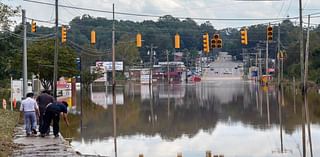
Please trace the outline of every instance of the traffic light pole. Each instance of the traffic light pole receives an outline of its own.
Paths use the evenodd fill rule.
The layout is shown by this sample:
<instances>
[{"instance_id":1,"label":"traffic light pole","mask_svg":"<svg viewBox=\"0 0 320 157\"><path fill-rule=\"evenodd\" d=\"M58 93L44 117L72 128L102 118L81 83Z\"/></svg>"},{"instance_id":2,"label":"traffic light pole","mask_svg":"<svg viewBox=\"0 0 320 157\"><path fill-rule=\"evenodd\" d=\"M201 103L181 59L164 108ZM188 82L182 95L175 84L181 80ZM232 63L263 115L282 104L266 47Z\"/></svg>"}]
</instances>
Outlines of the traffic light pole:
<instances>
[{"instance_id":1,"label":"traffic light pole","mask_svg":"<svg viewBox=\"0 0 320 157\"><path fill-rule=\"evenodd\" d=\"M259 50L259 81L261 79L262 71L262 63L261 65L262 61L262 56L261 51L262 51L260 47Z\"/></svg>"},{"instance_id":2,"label":"traffic light pole","mask_svg":"<svg viewBox=\"0 0 320 157\"><path fill-rule=\"evenodd\" d=\"M269 53L268 55L269 51L268 53L269 45L269 41L267 38L266 43L266 62L265 60L266 64L265 62L266 65L266 69L265 73L267 76L267 78L269 74L268 69L268 57Z\"/></svg>"},{"instance_id":3,"label":"traffic light pole","mask_svg":"<svg viewBox=\"0 0 320 157\"><path fill-rule=\"evenodd\" d=\"M281 58L280 51L280 25L279 23L278 30L278 44L277 48L278 47L277 62L277 82L278 80L277 84L278 82L278 87L280 87L280 79L282 79L280 71L283 71L281 70L280 69L280 65L281 61L280 56Z\"/></svg>"},{"instance_id":4,"label":"traffic light pole","mask_svg":"<svg viewBox=\"0 0 320 157\"><path fill-rule=\"evenodd\" d=\"M53 94L55 99L57 99L57 86L58 70L58 0L55 0L55 17L56 15L55 22L55 45L54 62L54 66L53 83Z\"/></svg>"},{"instance_id":5,"label":"traffic light pole","mask_svg":"<svg viewBox=\"0 0 320 157\"><path fill-rule=\"evenodd\" d=\"M23 97L26 97L27 91L27 86L28 88L27 83L27 35L26 30L27 32L26 27L27 29L26 20L26 12L23 8L22 13L22 20L24 32L23 33L24 36L23 41L23 70L22 68L23 72Z\"/></svg>"}]
</instances>

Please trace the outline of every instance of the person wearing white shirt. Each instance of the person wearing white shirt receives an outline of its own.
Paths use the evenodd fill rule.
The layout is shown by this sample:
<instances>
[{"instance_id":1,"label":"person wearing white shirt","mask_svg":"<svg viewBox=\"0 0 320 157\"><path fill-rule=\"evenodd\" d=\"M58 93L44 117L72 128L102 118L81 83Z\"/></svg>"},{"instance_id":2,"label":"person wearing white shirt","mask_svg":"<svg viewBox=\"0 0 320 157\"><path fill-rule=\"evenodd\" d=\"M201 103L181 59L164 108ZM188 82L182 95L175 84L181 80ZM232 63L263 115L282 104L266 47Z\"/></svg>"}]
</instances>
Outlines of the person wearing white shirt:
<instances>
[{"instance_id":1,"label":"person wearing white shirt","mask_svg":"<svg viewBox=\"0 0 320 157\"><path fill-rule=\"evenodd\" d=\"M38 105L35 99L33 98L34 94L32 93L27 93L27 98L21 101L20 111L24 113L24 122L26 131L26 135L29 136L32 134L30 133L37 134L36 128L37 124L37 117L35 116L39 116L39 110Z\"/></svg>"}]
</instances>

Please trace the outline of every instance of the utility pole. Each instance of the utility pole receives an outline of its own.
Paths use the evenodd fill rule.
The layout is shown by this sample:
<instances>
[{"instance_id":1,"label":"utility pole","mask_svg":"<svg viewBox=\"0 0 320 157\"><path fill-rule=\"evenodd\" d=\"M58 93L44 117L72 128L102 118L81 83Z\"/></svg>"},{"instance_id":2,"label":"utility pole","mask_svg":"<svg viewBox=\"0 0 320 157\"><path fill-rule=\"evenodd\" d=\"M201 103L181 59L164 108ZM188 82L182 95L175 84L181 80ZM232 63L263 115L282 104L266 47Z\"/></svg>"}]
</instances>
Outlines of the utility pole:
<instances>
[{"instance_id":1,"label":"utility pole","mask_svg":"<svg viewBox=\"0 0 320 157\"><path fill-rule=\"evenodd\" d=\"M170 51L166 50L167 60L167 79L169 85L170 83L170 74L169 61L169 52Z\"/></svg>"},{"instance_id":2,"label":"utility pole","mask_svg":"<svg viewBox=\"0 0 320 157\"><path fill-rule=\"evenodd\" d=\"M303 35L303 26L302 9L302 0L299 0L299 10L300 28L300 59L301 77L301 84L302 88L301 89L302 95L304 95L304 77L304 53L303 46L304 42ZM305 144L306 146L305 139L305 125L303 121L302 124L302 145L303 149L302 152L302 156L305 157L306 155L306 151ZM305 117L304 112L302 115L304 116L303 119L305 119ZM303 96L302 96L303 98L305 97Z\"/></svg>"},{"instance_id":3,"label":"utility pole","mask_svg":"<svg viewBox=\"0 0 320 157\"><path fill-rule=\"evenodd\" d=\"M152 82L152 72L153 64L152 60L153 56L153 47L154 49L153 44L151 44L151 49L150 56L149 60L150 58L150 65L149 69L150 67L149 74L149 86L151 86Z\"/></svg>"},{"instance_id":4,"label":"utility pole","mask_svg":"<svg viewBox=\"0 0 320 157\"><path fill-rule=\"evenodd\" d=\"M308 28L307 35L306 50L305 59L304 76L304 102L306 114L306 119L308 130L308 135L309 145L311 156L312 157L313 157L312 142L311 134L310 123L309 111L308 104L307 96L308 92L308 87L307 83L308 79L308 61L309 55L310 37L310 15L308 15Z\"/></svg>"},{"instance_id":5,"label":"utility pole","mask_svg":"<svg viewBox=\"0 0 320 157\"><path fill-rule=\"evenodd\" d=\"M116 125L117 127L116 120L116 99L115 88L116 84L115 77L115 14L114 3L113 6L113 15L112 32L112 94L113 100L112 98L113 106L113 127L114 139L115 157L117 157L117 140Z\"/></svg>"},{"instance_id":6,"label":"utility pole","mask_svg":"<svg viewBox=\"0 0 320 157\"><path fill-rule=\"evenodd\" d=\"M277 44L278 50L278 52L276 56L277 56L277 82L278 80L277 84L278 82L278 87L280 87L280 79L283 79L281 78L280 69L280 61L281 63L280 54L280 24L279 22L278 29L278 40L277 38L278 42L277 40L278 46Z\"/></svg>"},{"instance_id":7,"label":"utility pole","mask_svg":"<svg viewBox=\"0 0 320 157\"><path fill-rule=\"evenodd\" d=\"M26 12L23 8L22 13L22 20L24 32L23 33L24 38L23 39L23 70L22 68L23 72L23 97L26 97L28 85L27 84L27 78L28 80L27 75L27 34L26 30L27 32L26 17Z\"/></svg>"},{"instance_id":8,"label":"utility pole","mask_svg":"<svg viewBox=\"0 0 320 157\"><path fill-rule=\"evenodd\" d=\"M115 20L114 7L114 3L113 6L113 16L112 31L112 80L113 92L115 89L116 82L115 79Z\"/></svg>"},{"instance_id":9,"label":"utility pole","mask_svg":"<svg viewBox=\"0 0 320 157\"><path fill-rule=\"evenodd\" d=\"M302 9L302 0L299 0L299 9L300 25L300 59L301 75L301 84L303 87L304 80L303 82L304 76L304 51L303 47L304 43L303 30L303 24ZM303 94L304 91L304 87L301 88Z\"/></svg>"},{"instance_id":10,"label":"utility pole","mask_svg":"<svg viewBox=\"0 0 320 157\"><path fill-rule=\"evenodd\" d=\"M55 0L55 45L54 62L54 66L53 83L53 93L55 100L57 97L57 87L58 71L58 0Z\"/></svg>"},{"instance_id":11,"label":"utility pole","mask_svg":"<svg viewBox=\"0 0 320 157\"><path fill-rule=\"evenodd\" d=\"M185 77L185 82L188 83L188 72L189 58L189 54L190 53L186 52L187 53L186 58L186 65L185 76L186 78Z\"/></svg>"},{"instance_id":12,"label":"utility pole","mask_svg":"<svg viewBox=\"0 0 320 157\"><path fill-rule=\"evenodd\" d=\"M266 61L265 59L266 64L265 62L266 66L265 65L266 69L265 73L267 76L267 78L269 74L268 69L268 55L269 51L268 53L269 45L269 41L267 38L266 43Z\"/></svg>"},{"instance_id":13,"label":"utility pole","mask_svg":"<svg viewBox=\"0 0 320 157\"><path fill-rule=\"evenodd\" d=\"M307 39L306 45L305 58L304 70L304 74L303 85L304 89L303 89L306 94L307 94L307 90L308 86L307 88L308 74L308 64L309 52L310 34L310 14L308 17L308 24Z\"/></svg>"},{"instance_id":14,"label":"utility pole","mask_svg":"<svg viewBox=\"0 0 320 157\"><path fill-rule=\"evenodd\" d=\"M258 52L256 50L255 59L255 67L258 68ZM257 70L257 75L255 80L257 83L258 79L258 72Z\"/></svg>"},{"instance_id":15,"label":"utility pole","mask_svg":"<svg viewBox=\"0 0 320 157\"><path fill-rule=\"evenodd\" d=\"M261 66L262 60L262 56L261 51L262 51L260 47L259 50L259 79L261 79L262 71L262 64Z\"/></svg>"}]
</instances>

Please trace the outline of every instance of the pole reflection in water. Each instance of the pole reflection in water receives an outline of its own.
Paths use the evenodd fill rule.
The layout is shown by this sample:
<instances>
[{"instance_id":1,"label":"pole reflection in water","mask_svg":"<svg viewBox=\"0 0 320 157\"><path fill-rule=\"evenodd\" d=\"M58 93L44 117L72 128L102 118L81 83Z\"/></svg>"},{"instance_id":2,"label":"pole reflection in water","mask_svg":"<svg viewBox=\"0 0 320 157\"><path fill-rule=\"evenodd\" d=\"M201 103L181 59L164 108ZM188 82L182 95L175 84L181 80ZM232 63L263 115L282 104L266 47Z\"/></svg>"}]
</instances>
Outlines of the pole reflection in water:
<instances>
[{"instance_id":1,"label":"pole reflection in water","mask_svg":"<svg viewBox=\"0 0 320 157\"><path fill-rule=\"evenodd\" d=\"M260 84L255 84L255 91L256 103L257 112L259 109L259 94L258 96L259 92L259 87L258 89L259 85Z\"/></svg>"},{"instance_id":2,"label":"pole reflection in water","mask_svg":"<svg viewBox=\"0 0 320 157\"><path fill-rule=\"evenodd\" d=\"M303 148L302 156L305 157L306 157L306 146L305 131L305 125L306 121L305 117L306 119L305 111L305 107L306 106L302 105L302 148L303 146L302 150ZM302 96L303 99L306 99L304 98L306 97ZM303 100L304 102L306 101L304 100ZM304 93L305 95L305 92Z\"/></svg>"},{"instance_id":3,"label":"pole reflection in water","mask_svg":"<svg viewBox=\"0 0 320 157\"><path fill-rule=\"evenodd\" d=\"M269 90L268 86L264 86L266 94L266 98L267 108L267 114L268 126L270 126L270 111L269 96Z\"/></svg>"},{"instance_id":4,"label":"pole reflection in water","mask_svg":"<svg viewBox=\"0 0 320 157\"><path fill-rule=\"evenodd\" d=\"M113 86L113 90L112 93L113 101L112 99L113 105L112 103L113 107L113 124L114 140L114 145L115 153L115 157L117 157L117 130L116 115L116 97L115 90L115 86Z\"/></svg>"},{"instance_id":5,"label":"pole reflection in water","mask_svg":"<svg viewBox=\"0 0 320 157\"><path fill-rule=\"evenodd\" d=\"M282 98L283 94L282 96L283 92L282 93L283 89L282 85L280 85L281 87L281 96L280 93L279 89L278 91L278 99L279 115L280 129L280 133L281 149L281 153L283 153L283 136L282 131L283 133L282 129L283 125L282 127L282 106L285 104L281 103L284 101L282 101L283 97Z\"/></svg>"},{"instance_id":6,"label":"pole reflection in water","mask_svg":"<svg viewBox=\"0 0 320 157\"><path fill-rule=\"evenodd\" d=\"M307 95L308 91L306 90L304 94L304 103L305 111L306 119L308 134L309 147L310 151L310 156L313 157L313 150L312 143L311 130L310 121L309 108Z\"/></svg>"},{"instance_id":7,"label":"pole reflection in water","mask_svg":"<svg viewBox=\"0 0 320 157\"><path fill-rule=\"evenodd\" d=\"M167 112L168 118L169 120L170 117L170 89L171 91L170 87L171 87L168 81L167 94L167 108L168 114Z\"/></svg>"},{"instance_id":8,"label":"pole reflection in water","mask_svg":"<svg viewBox=\"0 0 320 157\"><path fill-rule=\"evenodd\" d=\"M260 85L258 85L259 97L259 99L260 103L259 101L260 107L260 117L264 116L263 115L263 101L262 92L260 88Z\"/></svg>"},{"instance_id":9,"label":"pole reflection in water","mask_svg":"<svg viewBox=\"0 0 320 157\"><path fill-rule=\"evenodd\" d=\"M84 100L83 109L83 126L90 126L83 129L81 136L78 128L71 130L71 135L74 139L71 144L76 150L84 154L110 156L137 156L141 152L146 156L162 157L175 156L177 152L183 152L185 157L201 156L207 150L213 150L227 156L261 156L275 156L278 152L277 156L302 156L301 133L301 108L297 107L298 114L293 113L293 104L292 91L287 91L285 86L275 94L270 87L269 103L270 127L267 121L267 105L265 106L267 100L263 100L261 106L259 94L265 99L265 90L258 90L249 83L235 82L231 83L216 82L210 83L181 85L177 84L171 85L163 84L153 87L153 93L149 93L149 87L137 84L135 88L140 90L133 90L133 86L124 90L116 90L116 98L112 96L116 100L120 92L126 93L124 103L115 102L107 108L103 105ZM319 117L316 113L320 108L314 104L320 100L316 95L310 95L310 112L305 110L307 116L305 130L309 121L313 138L320 136ZM310 143L307 137L309 130L306 130L307 156L309 157L309 143L317 157L320 150L316 147L320 143L314 140ZM80 126L80 116L70 113L71 122L75 125ZM151 121L156 117L151 115L151 111L159 117L152 127ZM104 87L95 87L93 91L105 91ZM156 101L149 101L151 94ZM231 147L239 147L230 152ZM247 103L247 107L243 108L243 103ZM260 117L261 108L264 115ZM109 96L112 90L109 85ZM284 93L287 97L284 102ZM259 110L256 104L258 99ZM133 102L131 95L135 97ZM126 91L136 92L133 94ZM297 103L302 101L297 99Z\"/></svg>"},{"instance_id":10,"label":"pole reflection in water","mask_svg":"<svg viewBox=\"0 0 320 157\"><path fill-rule=\"evenodd\" d=\"M277 100L279 115L277 116L279 116L280 132L280 150L274 151L273 152L277 153L284 154L289 152L292 153L292 151L284 148L283 139L283 122L282 109L285 105L284 98L284 88L282 82L280 85L280 89L277 90Z\"/></svg>"},{"instance_id":11,"label":"pole reflection in water","mask_svg":"<svg viewBox=\"0 0 320 157\"><path fill-rule=\"evenodd\" d=\"M149 100L150 106L150 110L151 114L150 112L151 115L149 117L149 121L151 121L152 125L153 128L154 126L154 121L155 117L154 119L153 103L154 98L153 95L153 85L149 85L149 90L150 100L149 98L150 102Z\"/></svg>"},{"instance_id":12,"label":"pole reflection in water","mask_svg":"<svg viewBox=\"0 0 320 157\"><path fill-rule=\"evenodd\" d=\"M295 81L295 77L293 77L293 91L292 89L293 93L293 98L294 110L295 115L296 113L296 87L295 83L296 85Z\"/></svg>"}]
</instances>

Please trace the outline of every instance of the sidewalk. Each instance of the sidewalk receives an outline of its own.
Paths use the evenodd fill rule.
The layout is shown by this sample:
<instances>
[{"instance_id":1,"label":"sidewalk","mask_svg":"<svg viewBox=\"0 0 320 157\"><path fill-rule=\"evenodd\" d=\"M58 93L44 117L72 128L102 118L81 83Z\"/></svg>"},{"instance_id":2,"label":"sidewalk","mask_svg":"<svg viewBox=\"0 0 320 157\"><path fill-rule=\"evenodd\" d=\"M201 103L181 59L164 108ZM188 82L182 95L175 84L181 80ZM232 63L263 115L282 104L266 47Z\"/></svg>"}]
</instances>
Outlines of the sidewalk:
<instances>
[{"instance_id":1,"label":"sidewalk","mask_svg":"<svg viewBox=\"0 0 320 157\"><path fill-rule=\"evenodd\" d=\"M39 136L39 132L37 136L27 137L26 138L25 131L23 125L19 125L15 130L16 131L14 137L13 142L19 146L19 148L13 152L13 156L18 157L22 157L47 156L79 156L71 147L67 141L65 141L61 135L57 138L54 137L51 132L50 136L44 137L44 138Z\"/></svg>"}]
</instances>

